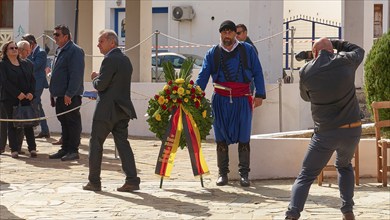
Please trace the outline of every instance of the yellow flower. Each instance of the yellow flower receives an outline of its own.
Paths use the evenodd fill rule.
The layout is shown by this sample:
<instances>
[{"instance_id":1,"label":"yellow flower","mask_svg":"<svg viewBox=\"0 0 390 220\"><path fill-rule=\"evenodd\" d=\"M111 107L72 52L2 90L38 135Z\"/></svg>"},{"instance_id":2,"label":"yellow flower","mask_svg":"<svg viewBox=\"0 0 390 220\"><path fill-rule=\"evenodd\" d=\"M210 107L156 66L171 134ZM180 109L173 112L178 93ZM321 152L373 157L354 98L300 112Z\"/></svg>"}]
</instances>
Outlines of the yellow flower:
<instances>
[{"instance_id":1,"label":"yellow flower","mask_svg":"<svg viewBox=\"0 0 390 220\"><path fill-rule=\"evenodd\" d=\"M155 118L157 121L161 121L161 115L160 114L156 114L155 117Z\"/></svg>"},{"instance_id":2,"label":"yellow flower","mask_svg":"<svg viewBox=\"0 0 390 220\"><path fill-rule=\"evenodd\" d=\"M184 102L186 103L190 100L188 98L184 98Z\"/></svg>"},{"instance_id":3,"label":"yellow flower","mask_svg":"<svg viewBox=\"0 0 390 220\"><path fill-rule=\"evenodd\" d=\"M194 86L192 84L188 84L187 87L188 88L192 88Z\"/></svg>"},{"instance_id":4,"label":"yellow flower","mask_svg":"<svg viewBox=\"0 0 390 220\"><path fill-rule=\"evenodd\" d=\"M178 92L175 90L173 90L172 93L175 94Z\"/></svg>"},{"instance_id":5,"label":"yellow flower","mask_svg":"<svg viewBox=\"0 0 390 220\"><path fill-rule=\"evenodd\" d=\"M175 83L178 84L182 84L186 81L184 79L180 78L179 78L175 80Z\"/></svg>"},{"instance_id":6,"label":"yellow flower","mask_svg":"<svg viewBox=\"0 0 390 220\"><path fill-rule=\"evenodd\" d=\"M207 110L204 110L202 113L203 118L206 118L207 114Z\"/></svg>"},{"instance_id":7,"label":"yellow flower","mask_svg":"<svg viewBox=\"0 0 390 220\"><path fill-rule=\"evenodd\" d=\"M177 101L177 99L172 99L172 100L175 104Z\"/></svg>"},{"instance_id":8,"label":"yellow flower","mask_svg":"<svg viewBox=\"0 0 390 220\"><path fill-rule=\"evenodd\" d=\"M192 92L190 90L186 90L186 94L190 94Z\"/></svg>"},{"instance_id":9,"label":"yellow flower","mask_svg":"<svg viewBox=\"0 0 390 220\"><path fill-rule=\"evenodd\" d=\"M169 89L169 85L166 84L163 89L164 90L168 90Z\"/></svg>"},{"instance_id":10,"label":"yellow flower","mask_svg":"<svg viewBox=\"0 0 390 220\"><path fill-rule=\"evenodd\" d=\"M201 86L196 86L196 89L201 92L203 90L199 87Z\"/></svg>"},{"instance_id":11,"label":"yellow flower","mask_svg":"<svg viewBox=\"0 0 390 220\"><path fill-rule=\"evenodd\" d=\"M177 89L179 90L177 91L180 96L182 96L183 95L185 91L184 88L181 87Z\"/></svg>"},{"instance_id":12,"label":"yellow flower","mask_svg":"<svg viewBox=\"0 0 390 220\"><path fill-rule=\"evenodd\" d=\"M165 103L165 98L162 96L161 95L158 99L158 103L161 105Z\"/></svg>"}]
</instances>

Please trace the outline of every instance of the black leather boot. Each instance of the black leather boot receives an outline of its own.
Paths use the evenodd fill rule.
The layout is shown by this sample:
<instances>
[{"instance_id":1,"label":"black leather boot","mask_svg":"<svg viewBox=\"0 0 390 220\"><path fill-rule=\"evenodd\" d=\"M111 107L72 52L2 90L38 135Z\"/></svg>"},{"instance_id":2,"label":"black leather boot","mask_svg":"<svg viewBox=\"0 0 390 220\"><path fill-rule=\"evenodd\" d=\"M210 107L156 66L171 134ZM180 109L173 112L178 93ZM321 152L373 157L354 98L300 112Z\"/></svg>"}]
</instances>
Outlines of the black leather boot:
<instances>
[{"instance_id":1,"label":"black leather boot","mask_svg":"<svg viewBox=\"0 0 390 220\"><path fill-rule=\"evenodd\" d=\"M227 184L228 182L228 178L227 174L229 173L229 167L228 169L229 163L229 156L228 145L224 142L217 142L217 163L219 170L219 176L216 182L216 185L219 186L223 186Z\"/></svg>"},{"instance_id":2,"label":"black leather boot","mask_svg":"<svg viewBox=\"0 0 390 220\"><path fill-rule=\"evenodd\" d=\"M249 165L250 167L250 147L249 142L247 143L240 143L238 144L239 162L239 173L241 177L240 180L240 185L244 187L246 187L250 186L250 183L248 178L248 174L250 170Z\"/></svg>"}]
</instances>

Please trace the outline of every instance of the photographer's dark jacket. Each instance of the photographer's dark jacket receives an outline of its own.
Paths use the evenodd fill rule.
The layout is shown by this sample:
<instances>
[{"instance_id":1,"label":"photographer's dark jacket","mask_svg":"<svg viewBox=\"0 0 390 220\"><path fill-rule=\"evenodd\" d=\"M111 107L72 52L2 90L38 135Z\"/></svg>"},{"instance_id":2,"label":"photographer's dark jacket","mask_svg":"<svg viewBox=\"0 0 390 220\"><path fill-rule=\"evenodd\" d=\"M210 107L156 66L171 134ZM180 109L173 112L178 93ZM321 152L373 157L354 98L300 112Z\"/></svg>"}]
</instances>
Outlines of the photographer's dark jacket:
<instances>
[{"instance_id":1,"label":"photographer's dark jacket","mask_svg":"<svg viewBox=\"0 0 390 220\"><path fill-rule=\"evenodd\" d=\"M300 69L300 92L302 99L311 103L312 117L315 123L316 131L323 131L337 128L343 125L355 122L360 121L360 111L358 101L355 92L355 72L362 61L364 57L364 50L358 46L344 41L332 41L333 47L338 50L337 55L324 50L321 50L317 59L312 60Z\"/></svg>"}]
</instances>

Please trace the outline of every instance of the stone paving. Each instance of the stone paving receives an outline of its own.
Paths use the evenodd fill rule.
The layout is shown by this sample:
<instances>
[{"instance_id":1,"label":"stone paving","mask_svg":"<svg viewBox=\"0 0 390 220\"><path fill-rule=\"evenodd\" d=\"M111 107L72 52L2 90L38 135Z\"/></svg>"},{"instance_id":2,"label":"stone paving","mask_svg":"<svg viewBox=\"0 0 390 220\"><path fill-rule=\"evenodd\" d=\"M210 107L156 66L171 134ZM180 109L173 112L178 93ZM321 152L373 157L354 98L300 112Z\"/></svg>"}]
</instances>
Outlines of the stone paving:
<instances>
[{"instance_id":1,"label":"stone paving","mask_svg":"<svg viewBox=\"0 0 390 220\"><path fill-rule=\"evenodd\" d=\"M276 180L261 180L251 181L251 187L247 188L240 187L237 181L231 181L228 186L218 187L215 184L217 173L214 143L203 143L203 151L211 173L203 177L204 187L201 187L199 178L193 178L187 150L178 150L171 178L164 180L162 188L159 188L161 178L153 173L160 145L159 141L149 139L129 138L135 154L139 175L142 180L139 191L134 193L127 193L117 192L116 188L122 185L124 181L119 159L115 158L113 138L106 139L102 169L102 192L83 191L82 186L87 183L88 167L88 136L82 137L80 149L80 160L71 162L63 162L59 160L49 160L48 155L58 150L58 146L50 145L60 137L56 135L48 139L37 139L38 151L38 158L30 158L26 156L21 156L17 159L11 159L9 149L0 158L0 219L39 219L43 220L54 219L155 219L258 219L262 220L279 219L284 219L284 213L288 205L291 186L294 179ZM390 193L389 188L384 188L372 178L362 178L360 186L356 187L355 194L355 214L358 219L390 219ZM338 208L340 204L339 194L336 180L327 178L322 187L313 184L309 197L302 215L301 219L342 219Z\"/></svg>"}]
</instances>

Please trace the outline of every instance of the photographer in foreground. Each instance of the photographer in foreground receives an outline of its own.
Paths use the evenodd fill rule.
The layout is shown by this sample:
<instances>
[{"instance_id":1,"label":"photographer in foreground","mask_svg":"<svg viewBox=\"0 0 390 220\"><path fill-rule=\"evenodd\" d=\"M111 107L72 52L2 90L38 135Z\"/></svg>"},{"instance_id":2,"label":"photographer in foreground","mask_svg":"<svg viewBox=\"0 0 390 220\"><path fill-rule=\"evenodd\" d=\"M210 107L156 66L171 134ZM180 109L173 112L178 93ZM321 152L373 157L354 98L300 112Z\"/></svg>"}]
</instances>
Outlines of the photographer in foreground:
<instances>
[{"instance_id":1,"label":"photographer in foreground","mask_svg":"<svg viewBox=\"0 0 390 220\"><path fill-rule=\"evenodd\" d=\"M354 172L351 163L356 147L358 146L361 134L361 122L359 105L355 92L355 72L362 61L364 57L364 50L358 46L344 41L334 40L331 41L326 38L322 38L314 43L312 50L314 59L310 61L300 69L300 92L302 99L311 103L312 117L315 124L314 133L305 156L301 170L292 188L292 194L290 203L286 215L286 219L298 219L306 201L311 185L316 178L329 161L334 151L336 151L336 166L338 174L338 180L340 195L342 201L341 210L344 219L349 220L355 219L353 212L354 178ZM337 49L337 54L334 54L334 49Z\"/></svg>"}]
</instances>

